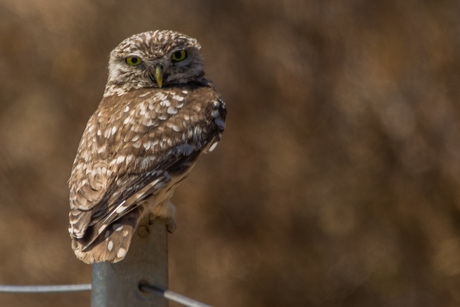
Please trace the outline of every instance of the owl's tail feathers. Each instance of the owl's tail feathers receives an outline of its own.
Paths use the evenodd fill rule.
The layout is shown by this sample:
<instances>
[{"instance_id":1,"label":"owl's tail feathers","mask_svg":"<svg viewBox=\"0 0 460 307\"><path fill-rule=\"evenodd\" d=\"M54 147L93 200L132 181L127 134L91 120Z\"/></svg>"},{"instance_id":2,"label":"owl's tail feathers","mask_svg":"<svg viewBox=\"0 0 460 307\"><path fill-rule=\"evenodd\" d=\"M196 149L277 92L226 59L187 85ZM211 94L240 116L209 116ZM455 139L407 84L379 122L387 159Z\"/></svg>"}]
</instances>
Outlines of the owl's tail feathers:
<instances>
[{"instance_id":1,"label":"owl's tail feathers","mask_svg":"<svg viewBox=\"0 0 460 307\"><path fill-rule=\"evenodd\" d=\"M111 224L102 231L102 233L98 234L93 234L94 230L101 229L97 224L87 228L84 238L72 238L72 247L77 257L84 262L90 264L97 262L108 262L115 263L123 260L126 255L130 245L133 234L136 230L144 209L140 206L131 211L130 213L118 219L115 223ZM95 235L98 237L92 242L90 241Z\"/></svg>"}]
</instances>

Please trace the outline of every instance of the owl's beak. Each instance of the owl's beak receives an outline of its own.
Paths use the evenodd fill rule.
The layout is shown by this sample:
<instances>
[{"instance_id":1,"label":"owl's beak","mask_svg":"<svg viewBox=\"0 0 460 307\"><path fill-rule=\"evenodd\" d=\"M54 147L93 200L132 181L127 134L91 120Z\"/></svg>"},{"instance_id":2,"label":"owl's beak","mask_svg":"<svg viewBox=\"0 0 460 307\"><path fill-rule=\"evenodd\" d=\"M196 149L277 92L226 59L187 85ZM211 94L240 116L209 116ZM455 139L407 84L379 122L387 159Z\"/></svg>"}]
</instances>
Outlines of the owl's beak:
<instances>
[{"instance_id":1,"label":"owl's beak","mask_svg":"<svg viewBox=\"0 0 460 307\"><path fill-rule=\"evenodd\" d=\"M155 67L155 79L160 89L162 87L163 81L163 67L160 65L156 66Z\"/></svg>"}]
</instances>

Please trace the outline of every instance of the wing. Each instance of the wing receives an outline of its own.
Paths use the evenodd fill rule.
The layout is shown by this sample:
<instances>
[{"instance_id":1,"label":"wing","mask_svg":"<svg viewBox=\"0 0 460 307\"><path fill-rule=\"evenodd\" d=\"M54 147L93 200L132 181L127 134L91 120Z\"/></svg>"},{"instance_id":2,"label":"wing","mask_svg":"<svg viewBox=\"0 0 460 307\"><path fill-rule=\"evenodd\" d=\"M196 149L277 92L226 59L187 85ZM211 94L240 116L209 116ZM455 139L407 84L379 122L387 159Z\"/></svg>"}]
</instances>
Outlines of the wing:
<instances>
[{"instance_id":1,"label":"wing","mask_svg":"<svg viewBox=\"0 0 460 307\"><path fill-rule=\"evenodd\" d=\"M219 95L210 84L196 84L181 87L157 89L143 89L130 92L121 97L115 96L105 97L88 123L82 138L69 182L70 194L69 232L73 240L72 245L77 256L85 262L118 261L124 258L123 251L127 251L133 234L141 217L148 209L143 206L144 199L152 198L157 202L167 201L175 187L186 175L196 162L201 153L211 151L217 145L223 132L226 113L225 106Z\"/></svg>"}]
</instances>

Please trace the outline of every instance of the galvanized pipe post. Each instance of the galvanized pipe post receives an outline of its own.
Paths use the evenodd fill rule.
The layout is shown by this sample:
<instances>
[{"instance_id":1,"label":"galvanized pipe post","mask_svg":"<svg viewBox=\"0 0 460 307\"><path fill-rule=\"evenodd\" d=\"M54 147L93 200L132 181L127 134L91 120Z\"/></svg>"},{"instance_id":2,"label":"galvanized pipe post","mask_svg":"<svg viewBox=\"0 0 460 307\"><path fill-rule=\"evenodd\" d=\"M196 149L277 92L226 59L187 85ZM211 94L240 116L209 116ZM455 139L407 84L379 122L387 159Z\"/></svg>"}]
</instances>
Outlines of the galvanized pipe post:
<instances>
[{"instance_id":1,"label":"galvanized pipe post","mask_svg":"<svg viewBox=\"0 0 460 307\"><path fill-rule=\"evenodd\" d=\"M92 288L91 307L120 307L135 306L142 307L147 306L164 307L168 307L168 301L162 296L150 293L142 292L139 288L139 283L147 283L151 285L165 289L168 289L168 263L167 234L165 224L158 220L149 221L147 216L140 224L132 240L129 251L125 259L118 263L98 263L93 265L92 270Z\"/></svg>"}]
</instances>

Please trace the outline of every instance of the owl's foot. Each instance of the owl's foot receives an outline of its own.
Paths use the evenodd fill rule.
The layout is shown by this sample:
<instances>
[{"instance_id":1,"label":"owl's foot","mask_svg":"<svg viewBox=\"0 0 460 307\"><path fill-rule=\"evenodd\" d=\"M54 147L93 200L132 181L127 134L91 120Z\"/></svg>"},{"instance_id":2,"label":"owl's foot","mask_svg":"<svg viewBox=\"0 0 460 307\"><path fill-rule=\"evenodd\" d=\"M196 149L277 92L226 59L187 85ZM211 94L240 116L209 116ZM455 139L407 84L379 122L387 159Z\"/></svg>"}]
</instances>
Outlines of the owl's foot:
<instances>
[{"instance_id":1,"label":"owl's foot","mask_svg":"<svg viewBox=\"0 0 460 307\"><path fill-rule=\"evenodd\" d=\"M165 225L168 232L168 233L173 234L175 231L177 227L177 225L175 221L175 219L165 218L167 219L163 218L153 215L155 214L151 214L149 217L149 224L152 224L154 220L158 217Z\"/></svg>"},{"instance_id":2,"label":"owl's foot","mask_svg":"<svg viewBox=\"0 0 460 307\"><path fill-rule=\"evenodd\" d=\"M149 222L152 223L154 219L158 217L159 218L165 223L167 231L171 234L175 232L177 225L175 219L175 208L173 204L169 201L165 202L160 205L156 206L151 214L150 214L149 218Z\"/></svg>"},{"instance_id":3,"label":"owl's foot","mask_svg":"<svg viewBox=\"0 0 460 307\"><path fill-rule=\"evenodd\" d=\"M166 221L166 226L168 233L173 234L175 231L177 227L175 220L173 219L174 220Z\"/></svg>"}]
</instances>

